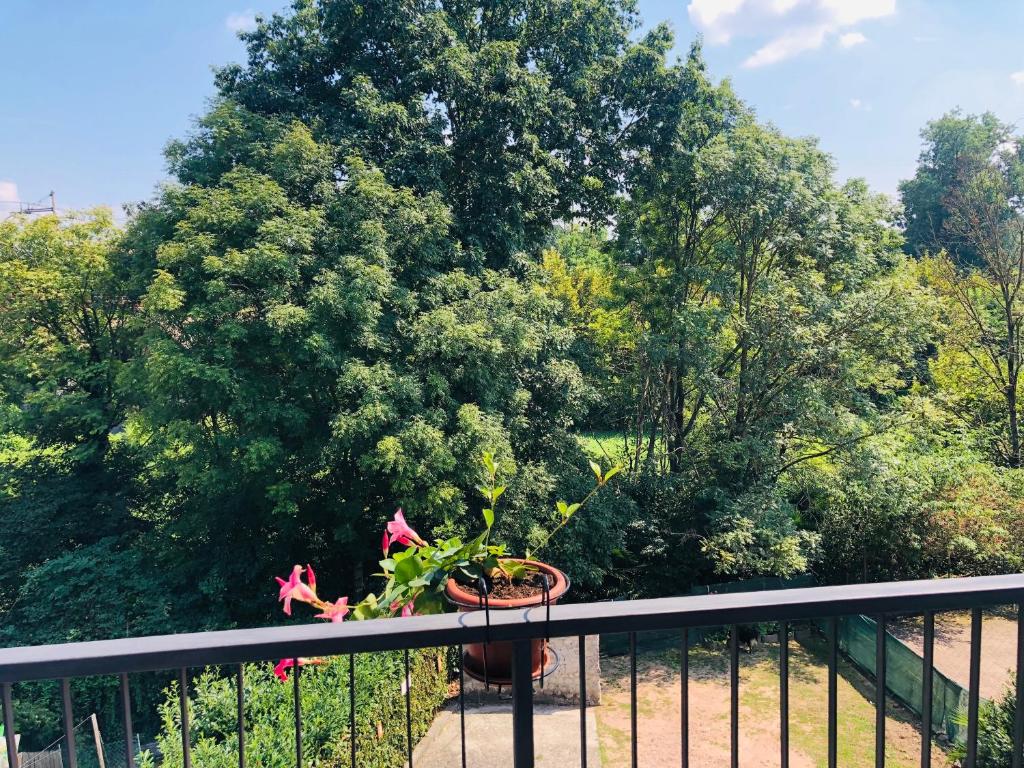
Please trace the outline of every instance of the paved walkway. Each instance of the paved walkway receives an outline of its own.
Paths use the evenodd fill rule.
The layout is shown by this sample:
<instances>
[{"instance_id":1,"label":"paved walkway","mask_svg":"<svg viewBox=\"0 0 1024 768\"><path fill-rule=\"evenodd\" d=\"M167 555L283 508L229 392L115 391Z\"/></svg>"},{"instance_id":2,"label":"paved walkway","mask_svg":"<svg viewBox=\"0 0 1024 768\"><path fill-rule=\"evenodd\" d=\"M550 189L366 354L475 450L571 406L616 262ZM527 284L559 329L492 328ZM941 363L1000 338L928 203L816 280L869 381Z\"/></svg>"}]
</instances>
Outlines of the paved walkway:
<instances>
[{"instance_id":1,"label":"paved walkway","mask_svg":"<svg viewBox=\"0 0 1024 768\"><path fill-rule=\"evenodd\" d=\"M512 768L513 763L511 703L498 703L465 710L467 768ZM536 704L534 710L535 768L573 768L580 765L580 720L578 707L557 706ZM461 762L460 716L456 705L441 710L428 732L414 749L413 760L415 768L460 768ZM587 708L587 768L601 768L597 733L595 708Z\"/></svg>"}]
</instances>

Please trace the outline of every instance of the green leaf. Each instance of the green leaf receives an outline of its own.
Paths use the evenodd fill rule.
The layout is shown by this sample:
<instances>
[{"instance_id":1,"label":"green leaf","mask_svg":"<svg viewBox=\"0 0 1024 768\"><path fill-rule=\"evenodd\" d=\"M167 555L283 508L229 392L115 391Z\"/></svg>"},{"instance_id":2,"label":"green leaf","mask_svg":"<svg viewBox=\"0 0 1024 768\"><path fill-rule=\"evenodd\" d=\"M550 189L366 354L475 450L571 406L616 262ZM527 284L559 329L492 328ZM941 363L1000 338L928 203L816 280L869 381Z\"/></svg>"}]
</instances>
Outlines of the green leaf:
<instances>
[{"instance_id":1,"label":"green leaf","mask_svg":"<svg viewBox=\"0 0 1024 768\"><path fill-rule=\"evenodd\" d=\"M559 514L562 518L567 518L569 515L568 506L565 501L560 500L556 502L556 507Z\"/></svg>"},{"instance_id":2,"label":"green leaf","mask_svg":"<svg viewBox=\"0 0 1024 768\"><path fill-rule=\"evenodd\" d=\"M507 486L496 486L493 490L492 500L492 504L496 504L498 500L505 491Z\"/></svg>"},{"instance_id":3,"label":"green leaf","mask_svg":"<svg viewBox=\"0 0 1024 768\"><path fill-rule=\"evenodd\" d=\"M621 472L623 469L622 465L617 465L613 467L604 475L603 482L606 483L613 477Z\"/></svg>"},{"instance_id":4,"label":"green leaf","mask_svg":"<svg viewBox=\"0 0 1024 768\"><path fill-rule=\"evenodd\" d=\"M407 557L396 563L395 572L395 577L398 582L407 584L418 576L423 572L423 567L419 557Z\"/></svg>"},{"instance_id":5,"label":"green leaf","mask_svg":"<svg viewBox=\"0 0 1024 768\"><path fill-rule=\"evenodd\" d=\"M601 468L599 464L591 460L589 464L598 481L601 482L603 477Z\"/></svg>"},{"instance_id":6,"label":"green leaf","mask_svg":"<svg viewBox=\"0 0 1024 768\"><path fill-rule=\"evenodd\" d=\"M494 522L495 516L493 509L488 508L483 510L483 515L487 528L489 529L493 526Z\"/></svg>"}]
</instances>

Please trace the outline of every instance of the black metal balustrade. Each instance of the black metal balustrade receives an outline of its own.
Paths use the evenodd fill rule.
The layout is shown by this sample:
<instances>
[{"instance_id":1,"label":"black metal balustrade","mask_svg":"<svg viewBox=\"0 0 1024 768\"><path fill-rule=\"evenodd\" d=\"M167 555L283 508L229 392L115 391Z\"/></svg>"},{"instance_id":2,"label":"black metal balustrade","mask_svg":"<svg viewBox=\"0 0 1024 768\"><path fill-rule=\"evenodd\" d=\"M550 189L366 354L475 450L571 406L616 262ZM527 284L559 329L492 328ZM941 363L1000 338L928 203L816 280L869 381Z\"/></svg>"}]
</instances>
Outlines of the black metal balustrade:
<instances>
[{"instance_id":1,"label":"black metal balustrade","mask_svg":"<svg viewBox=\"0 0 1024 768\"><path fill-rule=\"evenodd\" d=\"M681 751L683 768L689 766L688 711L688 628L729 625L731 766L739 767L739 649L737 625L759 622L780 623L780 735L782 768L789 768L789 644L791 621L828 618L828 764L837 767L837 617L861 614L877 617L876 767L885 765L885 617L920 613L924 618L921 766L931 766L932 673L935 611L972 609L966 767L976 768L983 608L1014 603L1019 608L1013 767L1023 768L1024 720L1024 575L1001 576L844 586L569 605L489 613L465 613L339 624L316 624L5 649L0 651L0 683L7 748L12 768L19 768L14 744L16 717L12 704L12 683L33 680L60 680L63 721L70 754L70 768L75 768L72 704L68 678L118 674L125 724L127 766L135 766L128 674L156 670L178 670L184 766L191 766L188 707L188 669L216 665L237 665L239 766L246 766L242 663L288 658L348 655L352 765L357 766L354 654L404 650L408 678L408 649L465 645L485 641L513 641L513 739L515 768L533 766L533 689L530 640L545 637L579 636L581 764L586 768L585 635L629 632L632 766L637 768L636 634L643 631L680 629L681 667ZM291 669L295 695L295 765L302 767L301 666ZM413 766L407 685L406 702L408 761ZM462 727L462 763L466 762L464 721Z\"/></svg>"}]
</instances>

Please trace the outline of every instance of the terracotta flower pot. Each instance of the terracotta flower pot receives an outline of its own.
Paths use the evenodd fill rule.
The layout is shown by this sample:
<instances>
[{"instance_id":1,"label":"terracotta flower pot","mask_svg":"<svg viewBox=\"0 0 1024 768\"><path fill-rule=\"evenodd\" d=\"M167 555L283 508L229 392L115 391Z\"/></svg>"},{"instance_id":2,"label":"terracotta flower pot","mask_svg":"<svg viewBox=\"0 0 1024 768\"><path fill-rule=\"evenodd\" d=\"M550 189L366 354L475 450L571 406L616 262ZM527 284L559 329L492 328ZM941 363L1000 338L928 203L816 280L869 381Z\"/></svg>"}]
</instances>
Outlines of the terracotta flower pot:
<instances>
[{"instance_id":1,"label":"terracotta flower pot","mask_svg":"<svg viewBox=\"0 0 1024 768\"><path fill-rule=\"evenodd\" d=\"M512 641L470 644L466 646L464 662L466 673L472 677L498 685L509 685L512 678ZM548 575L550 584L548 597L551 604L555 604L568 590L570 585L567 576L559 570L544 563L530 560L516 559ZM479 595L467 590L453 579L449 579L446 588L447 597L461 612L482 611ZM490 610L514 610L544 605L544 594L542 592L528 597L511 599L489 598L487 602ZM532 641L532 675L535 680L541 676L547 657L547 641L541 638Z\"/></svg>"}]
</instances>

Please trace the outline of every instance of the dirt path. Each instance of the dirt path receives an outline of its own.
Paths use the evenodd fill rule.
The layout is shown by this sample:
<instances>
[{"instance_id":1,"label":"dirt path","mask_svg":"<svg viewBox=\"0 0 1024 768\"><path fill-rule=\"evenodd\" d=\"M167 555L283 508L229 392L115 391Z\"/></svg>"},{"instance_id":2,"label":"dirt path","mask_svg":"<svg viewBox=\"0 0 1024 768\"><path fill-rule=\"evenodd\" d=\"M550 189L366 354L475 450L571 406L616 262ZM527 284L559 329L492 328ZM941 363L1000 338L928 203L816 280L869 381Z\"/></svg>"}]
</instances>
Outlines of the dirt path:
<instances>
[{"instance_id":1,"label":"dirt path","mask_svg":"<svg viewBox=\"0 0 1024 768\"><path fill-rule=\"evenodd\" d=\"M678 653L668 652L641 656L638 667L638 758L642 768L657 768L680 765L680 739ZM724 650L696 649L691 652L690 701L690 764L711 768L730 764L728 656ZM779 765L778 690L778 660L777 645L742 655L740 674L740 763L746 768L766 768ZM790 765L794 768L815 768L827 765L827 670L817 647L808 650L794 643L791 647L790 710ZM868 768L874 765L874 688L844 663L839 680L839 764L847 768ZM602 674L605 685L602 705L597 711L603 768L628 768L630 760L629 657L602 658ZM886 727L888 751L886 765L895 768L916 768L919 764L920 734L907 713L898 707L889 707ZM944 753L937 746L933 751L933 768L949 765Z\"/></svg>"},{"instance_id":2,"label":"dirt path","mask_svg":"<svg viewBox=\"0 0 1024 768\"><path fill-rule=\"evenodd\" d=\"M980 696L991 699L999 697L1006 688L1016 667L1017 632L1016 610L997 610L983 613ZM969 683L970 640L971 615L969 611L936 614L934 655L935 667L966 689ZM894 621L889 630L919 654L923 653L923 620L920 616Z\"/></svg>"}]
</instances>

